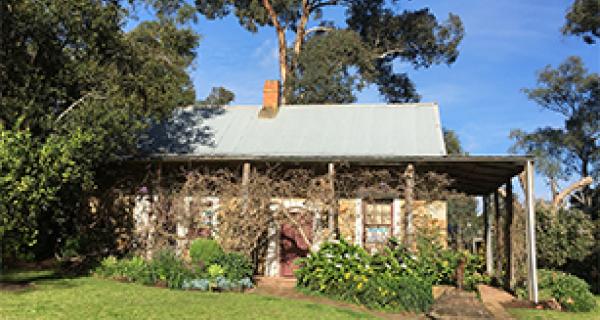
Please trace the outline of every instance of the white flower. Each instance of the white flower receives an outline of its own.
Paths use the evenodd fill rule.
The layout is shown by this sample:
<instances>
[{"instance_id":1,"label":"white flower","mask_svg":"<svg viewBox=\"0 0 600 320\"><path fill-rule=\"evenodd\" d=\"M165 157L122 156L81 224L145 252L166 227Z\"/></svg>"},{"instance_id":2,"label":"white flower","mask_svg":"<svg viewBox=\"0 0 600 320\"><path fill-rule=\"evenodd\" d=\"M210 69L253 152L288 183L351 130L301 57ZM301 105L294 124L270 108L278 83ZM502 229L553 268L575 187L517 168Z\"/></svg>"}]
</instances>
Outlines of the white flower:
<instances>
[{"instance_id":1,"label":"white flower","mask_svg":"<svg viewBox=\"0 0 600 320\"><path fill-rule=\"evenodd\" d=\"M335 265L337 268L341 268L342 266L343 265L338 263Z\"/></svg>"},{"instance_id":2,"label":"white flower","mask_svg":"<svg viewBox=\"0 0 600 320\"><path fill-rule=\"evenodd\" d=\"M407 267L408 266L404 263L402 263L401 266L402 269L406 269Z\"/></svg>"}]
</instances>

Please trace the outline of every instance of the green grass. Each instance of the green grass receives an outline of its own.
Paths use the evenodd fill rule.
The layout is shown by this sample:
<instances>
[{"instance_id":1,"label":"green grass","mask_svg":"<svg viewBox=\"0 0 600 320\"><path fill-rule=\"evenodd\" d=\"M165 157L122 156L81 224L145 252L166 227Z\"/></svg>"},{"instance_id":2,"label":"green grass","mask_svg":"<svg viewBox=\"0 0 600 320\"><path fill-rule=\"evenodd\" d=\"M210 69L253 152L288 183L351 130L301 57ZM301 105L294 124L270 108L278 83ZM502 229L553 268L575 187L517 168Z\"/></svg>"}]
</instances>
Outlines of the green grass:
<instances>
[{"instance_id":1,"label":"green grass","mask_svg":"<svg viewBox=\"0 0 600 320\"><path fill-rule=\"evenodd\" d=\"M0 291L0 319L302 319L375 319L372 316L345 309L296 300L289 300L246 293L212 293L163 289L90 277L72 278L58 278L47 272L15 272L0 276L3 281L19 282L33 280L34 286L18 291Z\"/></svg>"},{"instance_id":2,"label":"green grass","mask_svg":"<svg viewBox=\"0 0 600 320\"><path fill-rule=\"evenodd\" d=\"M597 305L595 310L590 312L564 312L544 310L524 309L507 309L516 319L533 320L600 320L600 296L596 296Z\"/></svg>"}]
</instances>

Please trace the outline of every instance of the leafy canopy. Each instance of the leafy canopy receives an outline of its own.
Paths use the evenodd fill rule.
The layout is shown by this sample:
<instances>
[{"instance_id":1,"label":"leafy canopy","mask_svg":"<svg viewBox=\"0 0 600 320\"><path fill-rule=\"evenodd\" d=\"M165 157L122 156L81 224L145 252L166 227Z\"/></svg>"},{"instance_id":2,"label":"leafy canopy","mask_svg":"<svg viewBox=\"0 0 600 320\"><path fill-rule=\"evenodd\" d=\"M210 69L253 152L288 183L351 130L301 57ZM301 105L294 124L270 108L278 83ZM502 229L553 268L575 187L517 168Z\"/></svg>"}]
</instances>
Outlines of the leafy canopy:
<instances>
[{"instance_id":1,"label":"leafy canopy","mask_svg":"<svg viewBox=\"0 0 600 320\"><path fill-rule=\"evenodd\" d=\"M538 73L538 87L524 90L528 97L544 109L560 114L565 119L562 127L543 127L528 133L521 130L513 130L510 135L515 141L512 151L522 151L536 155L538 160L538 170L552 181L592 176L596 182L600 180L600 78L598 73L588 73L579 57L570 57L555 69L548 66ZM593 191L587 188L582 196L583 205L587 207L591 206Z\"/></svg>"},{"instance_id":2,"label":"leafy canopy","mask_svg":"<svg viewBox=\"0 0 600 320\"><path fill-rule=\"evenodd\" d=\"M222 18L231 14L236 16L241 26L251 32L256 32L259 27L274 27L277 35L279 50L279 63L281 79L284 84L284 99L294 103L343 103L355 101L354 93L368 84L375 84L384 98L390 102L403 102L418 101L419 97L412 82L406 73L395 71L393 67L396 62L411 64L415 69L441 63L452 64L458 56L458 46L464 34L462 23L458 16L451 14L443 24L427 9L401 11L397 9L401 1L339 1L317 0L310 1L272 0L250 0L240 1L218 0L196 0L196 7L199 13L210 19ZM344 9L345 23L338 25L326 18L325 9ZM293 42L286 41L288 36L294 36Z\"/></svg>"},{"instance_id":3,"label":"leafy canopy","mask_svg":"<svg viewBox=\"0 0 600 320\"><path fill-rule=\"evenodd\" d=\"M1 20L0 55L0 171L2 190L10 190L0 195L0 218L3 222L0 234L3 243L11 243L5 252L18 250L22 245L34 243L36 239L45 239L44 244L50 247L61 242L74 231L73 222L85 193L94 190L96 172L110 161L134 152L138 133L146 127L148 120L161 118L177 107L193 103L195 98L193 87L186 71L195 57L199 36L172 13L160 13L155 20L143 22L129 32L124 32L123 27L130 15L130 2L77 0L59 1L7 0L0 3ZM56 248L47 248L48 255Z\"/></svg>"},{"instance_id":4,"label":"leafy canopy","mask_svg":"<svg viewBox=\"0 0 600 320\"><path fill-rule=\"evenodd\" d=\"M566 15L566 22L562 29L563 34L568 35L566 34L581 36L584 41L589 44L594 44L600 36L600 0L575 0Z\"/></svg>"}]
</instances>

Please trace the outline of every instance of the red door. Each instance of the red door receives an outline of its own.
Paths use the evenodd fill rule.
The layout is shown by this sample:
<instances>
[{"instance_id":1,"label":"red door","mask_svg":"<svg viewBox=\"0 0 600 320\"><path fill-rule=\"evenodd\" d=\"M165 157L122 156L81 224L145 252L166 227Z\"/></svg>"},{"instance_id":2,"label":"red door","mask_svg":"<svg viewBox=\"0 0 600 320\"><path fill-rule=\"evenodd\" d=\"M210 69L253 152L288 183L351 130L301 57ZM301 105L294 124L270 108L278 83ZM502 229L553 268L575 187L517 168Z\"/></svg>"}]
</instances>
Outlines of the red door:
<instances>
[{"instance_id":1,"label":"red door","mask_svg":"<svg viewBox=\"0 0 600 320\"><path fill-rule=\"evenodd\" d=\"M294 275L293 271L299 267L293 263L296 259L307 256L309 252L309 247L296 227L288 224L283 224L281 230L281 237L280 242L281 246L280 257L280 275L286 277L293 277ZM311 228L307 226L303 228L306 235L310 238L311 236Z\"/></svg>"}]
</instances>

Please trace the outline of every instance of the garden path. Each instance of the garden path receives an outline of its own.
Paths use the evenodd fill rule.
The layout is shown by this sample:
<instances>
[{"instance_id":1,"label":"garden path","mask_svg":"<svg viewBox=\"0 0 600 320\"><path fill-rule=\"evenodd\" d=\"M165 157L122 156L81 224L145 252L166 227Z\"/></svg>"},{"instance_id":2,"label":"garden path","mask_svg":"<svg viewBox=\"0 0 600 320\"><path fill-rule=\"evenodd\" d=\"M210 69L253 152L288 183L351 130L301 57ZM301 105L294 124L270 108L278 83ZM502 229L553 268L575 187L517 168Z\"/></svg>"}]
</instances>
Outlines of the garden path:
<instances>
[{"instance_id":1,"label":"garden path","mask_svg":"<svg viewBox=\"0 0 600 320\"><path fill-rule=\"evenodd\" d=\"M458 289L445 290L445 291L435 302L431 310L427 315L432 319L447 320L461 319L470 320L476 320L499 319L495 315L491 313L477 297L476 293L463 291Z\"/></svg>"}]
</instances>

